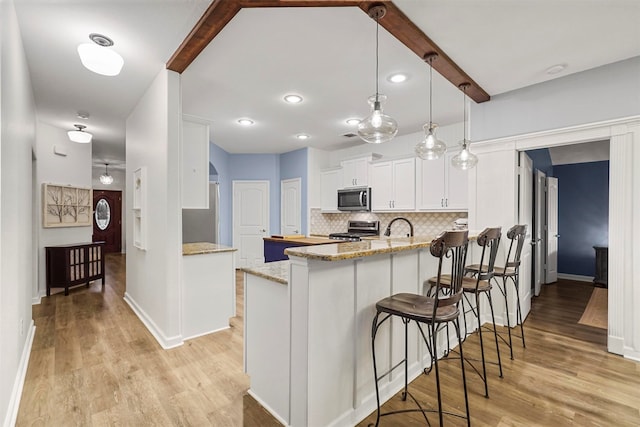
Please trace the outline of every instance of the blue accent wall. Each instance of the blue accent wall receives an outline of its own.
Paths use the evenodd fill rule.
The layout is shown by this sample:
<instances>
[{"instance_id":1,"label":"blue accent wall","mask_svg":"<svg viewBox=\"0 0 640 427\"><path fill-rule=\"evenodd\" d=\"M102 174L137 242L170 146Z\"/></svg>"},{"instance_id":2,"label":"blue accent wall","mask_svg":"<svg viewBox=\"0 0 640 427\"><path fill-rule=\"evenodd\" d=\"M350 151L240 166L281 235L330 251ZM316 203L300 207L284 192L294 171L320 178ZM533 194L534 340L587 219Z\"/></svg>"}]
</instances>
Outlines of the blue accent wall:
<instances>
[{"instance_id":1,"label":"blue accent wall","mask_svg":"<svg viewBox=\"0 0 640 427\"><path fill-rule=\"evenodd\" d=\"M301 178L301 233L306 235L308 232L307 214L308 198L307 190L308 186L308 149L306 148L301 149L281 154L280 157L280 179L284 180L297 178Z\"/></svg>"},{"instance_id":2,"label":"blue accent wall","mask_svg":"<svg viewBox=\"0 0 640 427\"><path fill-rule=\"evenodd\" d=\"M554 166L553 171L558 180L559 189L558 224L559 232L561 236L558 240L558 273L591 276L595 276L595 256L594 245L608 245L609 161L586 163Z\"/></svg>"},{"instance_id":3,"label":"blue accent wall","mask_svg":"<svg viewBox=\"0 0 640 427\"><path fill-rule=\"evenodd\" d=\"M536 170L537 169L545 173L546 176L553 176L553 166L548 147L543 149L539 149L526 151L526 154L532 159L533 163L533 169Z\"/></svg>"}]
</instances>

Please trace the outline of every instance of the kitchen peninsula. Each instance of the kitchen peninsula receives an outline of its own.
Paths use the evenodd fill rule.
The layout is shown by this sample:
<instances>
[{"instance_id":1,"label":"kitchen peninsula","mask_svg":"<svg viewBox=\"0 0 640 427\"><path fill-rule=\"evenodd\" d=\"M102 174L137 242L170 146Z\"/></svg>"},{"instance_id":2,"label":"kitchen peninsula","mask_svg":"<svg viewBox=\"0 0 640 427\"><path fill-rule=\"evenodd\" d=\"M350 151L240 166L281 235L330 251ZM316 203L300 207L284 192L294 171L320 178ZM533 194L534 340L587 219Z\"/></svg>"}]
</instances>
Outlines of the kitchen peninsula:
<instances>
[{"instance_id":1,"label":"kitchen peninsula","mask_svg":"<svg viewBox=\"0 0 640 427\"><path fill-rule=\"evenodd\" d=\"M251 385L249 393L284 424L294 426L353 426L375 410L376 405L371 356L371 323L375 313L375 302L397 292L422 293L422 282L436 273L437 261L429 252L431 240L436 236L419 236L410 238L395 238L291 248L284 251L291 259L245 269L245 370L250 377ZM380 331L376 340L379 369L384 372L393 362L401 361L403 328L401 323L393 319L391 326ZM415 378L430 361L428 353L419 339L417 328L411 324L409 348L409 377ZM403 377L398 373L380 381L381 398L384 402L402 387Z\"/></svg>"}]
</instances>

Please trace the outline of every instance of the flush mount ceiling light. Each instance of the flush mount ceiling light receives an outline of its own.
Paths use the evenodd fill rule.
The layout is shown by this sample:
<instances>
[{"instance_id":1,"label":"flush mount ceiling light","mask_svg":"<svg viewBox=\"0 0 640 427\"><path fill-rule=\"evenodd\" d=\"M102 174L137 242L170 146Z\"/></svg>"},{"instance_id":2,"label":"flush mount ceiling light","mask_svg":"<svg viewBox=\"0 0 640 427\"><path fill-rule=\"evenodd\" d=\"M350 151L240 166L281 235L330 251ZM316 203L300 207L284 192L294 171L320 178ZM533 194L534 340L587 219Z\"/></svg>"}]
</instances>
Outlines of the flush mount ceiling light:
<instances>
[{"instance_id":1,"label":"flush mount ceiling light","mask_svg":"<svg viewBox=\"0 0 640 427\"><path fill-rule=\"evenodd\" d=\"M68 131L68 136L71 141L78 143L90 143L92 139L92 134L83 130L87 127L84 125L78 124L74 124L77 130Z\"/></svg>"},{"instance_id":2,"label":"flush mount ceiling light","mask_svg":"<svg viewBox=\"0 0 640 427\"><path fill-rule=\"evenodd\" d=\"M358 125L361 121L360 119L352 118L348 119L346 121L347 124L353 126Z\"/></svg>"},{"instance_id":3,"label":"flush mount ceiling light","mask_svg":"<svg viewBox=\"0 0 640 427\"><path fill-rule=\"evenodd\" d=\"M366 142L378 144L390 141L396 135L398 130L397 123L393 118L383 113L382 105L386 100L386 96L379 93L378 89L379 71L378 57L379 43L379 19L385 15L387 9L382 5L375 5L369 9L369 16L376 20L376 53L375 58L376 66L375 70L376 90L375 94L369 97L368 100L371 107L371 114L360 122L357 129L358 136Z\"/></svg>"},{"instance_id":4,"label":"flush mount ceiling light","mask_svg":"<svg viewBox=\"0 0 640 427\"><path fill-rule=\"evenodd\" d=\"M108 172L108 163L105 163L105 173L100 176L99 178L100 182L104 185L109 185L113 183L114 179Z\"/></svg>"},{"instance_id":5,"label":"flush mount ceiling light","mask_svg":"<svg viewBox=\"0 0 640 427\"><path fill-rule=\"evenodd\" d=\"M547 74L552 75L558 74L565 70L567 68L567 64L557 64L548 68L546 71Z\"/></svg>"},{"instance_id":6,"label":"flush mount ceiling light","mask_svg":"<svg viewBox=\"0 0 640 427\"><path fill-rule=\"evenodd\" d=\"M415 155L422 159L431 160L440 158L445 153L447 148L445 143L437 138L435 132L437 125L432 122L432 81L433 61L439 56L435 53L425 55L425 59L429 64L429 123L424 125L423 127L425 134L424 139L415 146Z\"/></svg>"},{"instance_id":7,"label":"flush mount ceiling light","mask_svg":"<svg viewBox=\"0 0 640 427\"><path fill-rule=\"evenodd\" d=\"M451 165L459 169L467 170L475 167L478 162L478 159L469 149L471 143L472 142L466 139L467 131L467 110L466 89L470 86L468 83L464 83L459 86L463 93L464 111L464 132L463 139L461 142L461 151L451 158Z\"/></svg>"},{"instance_id":8,"label":"flush mount ceiling light","mask_svg":"<svg viewBox=\"0 0 640 427\"><path fill-rule=\"evenodd\" d=\"M115 76L119 74L123 66L124 62L123 58L116 52L109 48L114 45L112 40L105 36L100 34L93 33L88 36L94 42L80 44L77 49L79 55L82 63L89 70L101 75L110 76Z\"/></svg>"},{"instance_id":9,"label":"flush mount ceiling light","mask_svg":"<svg viewBox=\"0 0 640 427\"><path fill-rule=\"evenodd\" d=\"M393 83L400 83L405 82L408 78L409 77L405 74L401 73L395 73L397 74L393 74L388 77L387 80Z\"/></svg>"},{"instance_id":10,"label":"flush mount ceiling light","mask_svg":"<svg viewBox=\"0 0 640 427\"><path fill-rule=\"evenodd\" d=\"M284 97L284 100L288 103L292 104L296 104L302 102L303 98L301 96L293 94L289 94Z\"/></svg>"},{"instance_id":11,"label":"flush mount ceiling light","mask_svg":"<svg viewBox=\"0 0 640 427\"><path fill-rule=\"evenodd\" d=\"M296 138L300 140L305 140L309 138L310 136L306 134L298 134L297 133Z\"/></svg>"},{"instance_id":12,"label":"flush mount ceiling light","mask_svg":"<svg viewBox=\"0 0 640 427\"><path fill-rule=\"evenodd\" d=\"M245 126L250 126L254 124L254 121L250 119L244 118L242 119L238 119L237 121L240 125Z\"/></svg>"}]
</instances>

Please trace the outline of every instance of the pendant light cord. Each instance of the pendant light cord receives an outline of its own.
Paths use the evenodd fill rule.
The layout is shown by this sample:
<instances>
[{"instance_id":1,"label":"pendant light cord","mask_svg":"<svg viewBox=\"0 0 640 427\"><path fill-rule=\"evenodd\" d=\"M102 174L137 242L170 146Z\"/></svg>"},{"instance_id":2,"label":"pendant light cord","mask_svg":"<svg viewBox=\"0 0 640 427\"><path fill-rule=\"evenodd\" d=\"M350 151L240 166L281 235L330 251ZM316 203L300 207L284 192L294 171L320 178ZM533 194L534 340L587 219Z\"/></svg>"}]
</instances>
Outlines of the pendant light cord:
<instances>
[{"instance_id":1,"label":"pendant light cord","mask_svg":"<svg viewBox=\"0 0 640 427\"><path fill-rule=\"evenodd\" d=\"M467 147L467 116L466 95L466 91L467 85L463 83L462 87L463 95L463 107L464 115L463 113L464 127L463 144L463 148Z\"/></svg>"},{"instance_id":2,"label":"pendant light cord","mask_svg":"<svg viewBox=\"0 0 640 427\"><path fill-rule=\"evenodd\" d=\"M379 89L378 85L379 75L379 19L377 15L376 16L376 53L375 57L376 61L376 104L379 100Z\"/></svg>"},{"instance_id":3,"label":"pendant light cord","mask_svg":"<svg viewBox=\"0 0 640 427\"><path fill-rule=\"evenodd\" d=\"M432 71L433 67L432 65L434 57L430 57L429 60L430 69L429 78L429 130L433 129L432 128Z\"/></svg>"}]
</instances>

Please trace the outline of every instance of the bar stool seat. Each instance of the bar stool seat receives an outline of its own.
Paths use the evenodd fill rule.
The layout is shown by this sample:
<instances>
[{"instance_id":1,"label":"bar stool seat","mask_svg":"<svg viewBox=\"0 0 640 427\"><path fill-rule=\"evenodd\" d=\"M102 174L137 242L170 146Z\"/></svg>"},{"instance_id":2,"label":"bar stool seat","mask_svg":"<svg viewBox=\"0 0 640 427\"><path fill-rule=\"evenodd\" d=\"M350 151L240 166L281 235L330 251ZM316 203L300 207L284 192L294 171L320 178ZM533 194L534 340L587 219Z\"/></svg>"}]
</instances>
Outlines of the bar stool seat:
<instances>
[{"instance_id":1,"label":"bar stool seat","mask_svg":"<svg viewBox=\"0 0 640 427\"><path fill-rule=\"evenodd\" d=\"M472 277L463 277L462 282L463 287L463 291L470 292L474 292L477 283L478 291L483 292L489 291L493 288L490 282L486 280L482 280L478 281ZM451 275L442 275L441 280L442 286L449 286L451 281ZM431 286L435 285L434 278L428 279L428 282Z\"/></svg>"},{"instance_id":2,"label":"bar stool seat","mask_svg":"<svg viewBox=\"0 0 640 427\"><path fill-rule=\"evenodd\" d=\"M377 311L391 314L424 323L439 323L452 321L456 319L459 314L459 311L456 306L450 305L437 308L435 316L433 316L434 311L434 307L436 303L435 298L415 294L401 293L384 298L376 303L376 307Z\"/></svg>"}]
</instances>

